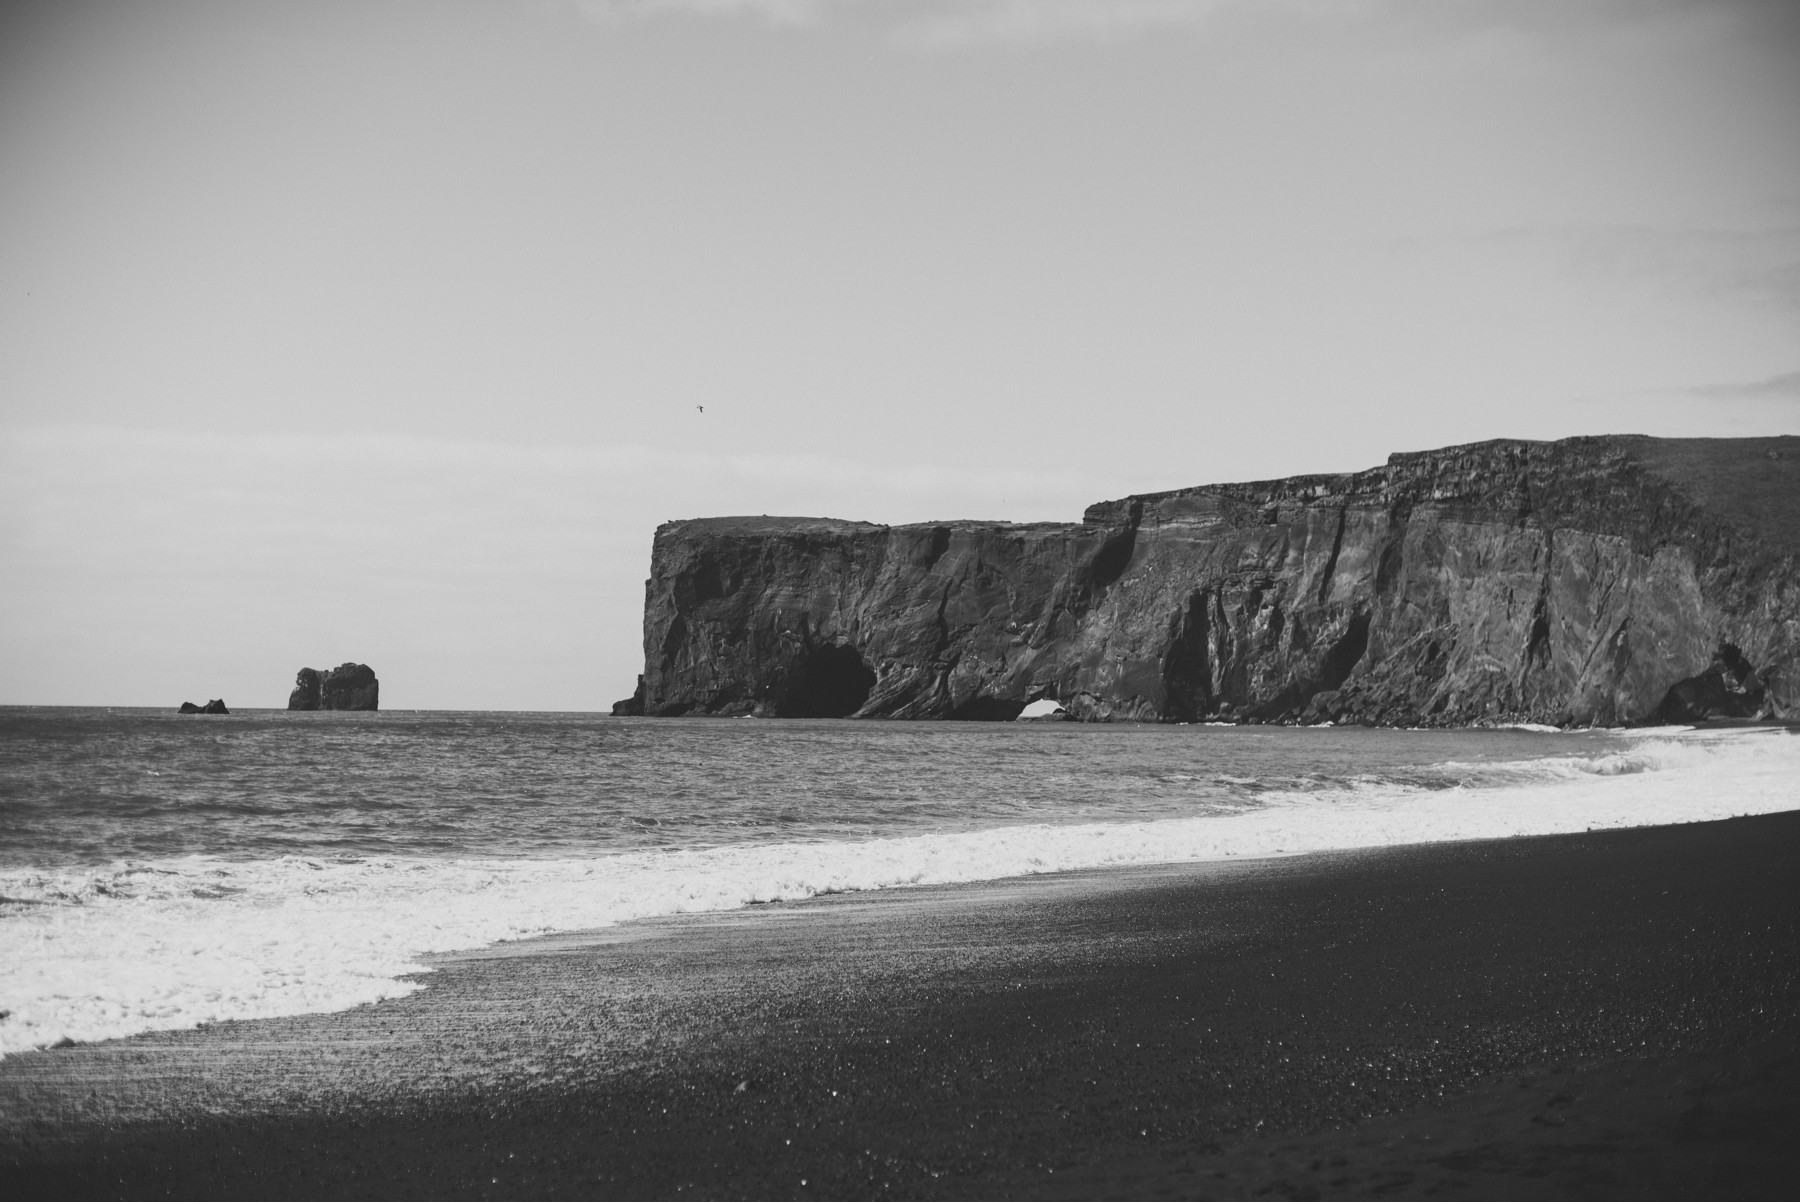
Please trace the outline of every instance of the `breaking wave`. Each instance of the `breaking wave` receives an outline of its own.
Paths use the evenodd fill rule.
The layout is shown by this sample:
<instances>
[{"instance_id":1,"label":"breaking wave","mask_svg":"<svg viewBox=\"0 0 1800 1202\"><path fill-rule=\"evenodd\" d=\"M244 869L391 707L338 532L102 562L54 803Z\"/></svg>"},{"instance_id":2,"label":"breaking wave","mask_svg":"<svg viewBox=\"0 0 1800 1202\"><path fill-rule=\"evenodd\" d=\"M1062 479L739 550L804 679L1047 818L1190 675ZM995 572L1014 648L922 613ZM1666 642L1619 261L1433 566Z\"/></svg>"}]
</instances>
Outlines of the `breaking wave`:
<instances>
[{"instance_id":1,"label":"breaking wave","mask_svg":"<svg viewBox=\"0 0 1800 1202\"><path fill-rule=\"evenodd\" d=\"M1410 780L1340 777L1328 782L1263 782L1253 805L1159 820L1009 825L882 838L747 843L687 849L642 849L574 858L283 857L249 861L193 856L54 870L8 869L0 879L0 1053L214 1022L341 1009L418 990L428 955L555 932L591 929L656 915L719 910L835 892L996 879L1069 870L1236 858L1699 821L1800 808L1800 740L1781 732L1664 732L1605 754L1490 763L1442 762Z\"/></svg>"}]
</instances>

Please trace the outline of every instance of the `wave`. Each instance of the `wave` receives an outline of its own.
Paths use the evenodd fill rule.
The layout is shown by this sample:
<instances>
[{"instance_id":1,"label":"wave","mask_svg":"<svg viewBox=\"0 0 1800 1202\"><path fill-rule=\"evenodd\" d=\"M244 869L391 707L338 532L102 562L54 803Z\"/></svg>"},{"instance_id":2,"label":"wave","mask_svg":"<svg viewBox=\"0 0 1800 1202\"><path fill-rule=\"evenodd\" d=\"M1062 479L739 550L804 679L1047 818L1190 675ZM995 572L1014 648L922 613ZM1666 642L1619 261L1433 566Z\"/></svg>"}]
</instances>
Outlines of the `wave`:
<instances>
[{"instance_id":1,"label":"wave","mask_svg":"<svg viewBox=\"0 0 1800 1202\"><path fill-rule=\"evenodd\" d=\"M1257 807L1150 821L1015 825L888 838L748 844L562 859L282 858L245 862L190 856L88 869L0 871L0 1055L71 1039L82 1042L220 1021L342 1009L422 989L426 955L557 932L592 929L657 915L720 910L836 892L987 880L1080 869L1197 861L1687 822L1800 808L1800 740L1781 732L1663 733L1601 756L1432 765L1419 781L1346 777L1328 786L1259 790Z\"/></svg>"}]
</instances>

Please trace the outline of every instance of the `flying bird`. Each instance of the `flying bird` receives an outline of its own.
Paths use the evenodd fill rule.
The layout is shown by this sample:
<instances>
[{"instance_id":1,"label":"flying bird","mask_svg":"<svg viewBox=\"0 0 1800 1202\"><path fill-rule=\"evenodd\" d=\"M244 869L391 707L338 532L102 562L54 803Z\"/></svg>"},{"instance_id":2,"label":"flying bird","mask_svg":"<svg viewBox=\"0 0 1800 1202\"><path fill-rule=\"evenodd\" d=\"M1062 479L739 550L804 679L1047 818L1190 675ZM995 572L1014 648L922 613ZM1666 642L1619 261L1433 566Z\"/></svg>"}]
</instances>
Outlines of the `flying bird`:
<instances>
[{"instance_id":1,"label":"flying bird","mask_svg":"<svg viewBox=\"0 0 1800 1202\"><path fill-rule=\"evenodd\" d=\"M704 405L697 405L698 412L704 413Z\"/></svg>"}]
</instances>

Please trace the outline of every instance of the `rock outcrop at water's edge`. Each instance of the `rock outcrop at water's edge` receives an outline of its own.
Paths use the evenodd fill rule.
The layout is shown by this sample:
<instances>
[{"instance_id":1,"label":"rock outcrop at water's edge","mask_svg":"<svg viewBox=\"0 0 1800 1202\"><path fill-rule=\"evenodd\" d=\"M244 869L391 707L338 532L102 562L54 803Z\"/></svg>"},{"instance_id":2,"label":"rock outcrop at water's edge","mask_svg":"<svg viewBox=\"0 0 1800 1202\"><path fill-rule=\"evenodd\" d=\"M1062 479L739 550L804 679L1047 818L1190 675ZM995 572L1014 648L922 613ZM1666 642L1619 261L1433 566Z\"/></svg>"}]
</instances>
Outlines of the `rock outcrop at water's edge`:
<instances>
[{"instance_id":1,"label":"rock outcrop at water's edge","mask_svg":"<svg viewBox=\"0 0 1800 1202\"><path fill-rule=\"evenodd\" d=\"M1671 440L1609 435L1552 442L1498 441L1392 456L1385 466L1358 473L1197 487L1094 504L1079 524L938 523L893 527L827 519L738 517L671 522L656 530L645 612L646 673L631 704L650 714L1009 719L1046 697L1083 720L1324 722L1435 726L1514 721L1571 725L1735 717L1800 718L1800 438Z\"/></svg>"},{"instance_id":2,"label":"rock outcrop at water's edge","mask_svg":"<svg viewBox=\"0 0 1800 1202\"><path fill-rule=\"evenodd\" d=\"M229 711L222 699L214 699L209 701L203 706L185 701L181 704L177 712L181 714L229 715Z\"/></svg>"},{"instance_id":3,"label":"rock outcrop at water's edge","mask_svg":"<svg viewBox=\"0 0 1800 1202\"><path fill-rule=\"evenodd\" d=\"M640 674L637 680L637 685L633 695L615 702L611 708L611 716L642 716L645 712L645 678Z\"/></svg>"},{"instance_id":4,"label":"rock outcrop at water's edge","mask_svg":"<svg viewBox=\"0 0 1800 1202\"><path fill-rule=\"evenodd\" d=\"M379 682L373 670L364 664L346 663L324 672L304 667L297 674L295 687L290 695L288 709L306 711L329 710L377 711L379 707Z\"/></svg>"}]
</instances>

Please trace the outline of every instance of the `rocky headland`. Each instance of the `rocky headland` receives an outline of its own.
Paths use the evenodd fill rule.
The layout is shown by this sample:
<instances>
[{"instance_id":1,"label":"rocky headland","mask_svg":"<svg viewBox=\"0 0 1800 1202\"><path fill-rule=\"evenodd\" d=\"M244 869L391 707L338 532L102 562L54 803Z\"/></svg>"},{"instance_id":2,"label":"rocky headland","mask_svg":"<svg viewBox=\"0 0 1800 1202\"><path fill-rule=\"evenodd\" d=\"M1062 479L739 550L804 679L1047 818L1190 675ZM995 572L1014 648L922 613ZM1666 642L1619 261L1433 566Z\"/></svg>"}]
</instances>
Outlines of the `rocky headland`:
<instances>
[{"instance_id":1,"label":"rocky headland","mask_svg":"<svg viewBox=\"0 0 1800 1202\"><path fill-rule=\"evenodd\" d=\"M288 709L305 711L332 710L376 711L379 707L379 683L373 670L364 664L347 663L324 672L304 667L297 674L295 687L290 695Z\"/></svg>"},{"instance_id":2,"label":"rocky headland","mask_svg":"<svg viewBox=\"0 0 1800 1202\"><path fill-rule=\"evenodd\" d=\"M1800 716L1800 438L1670 439L1607 435L1548 442L1501 440L1395 456L1365 472L1189 488L1094 504L1079 524L954 521L893 527L823 518L731 517L666 523L656 531L645 611L646 672L618 713L1011 720L1031 701L1055 700L1078 720L1301 722L1428 725L1528 722L1564 725Z\"/></svg>"}]
</instances>

